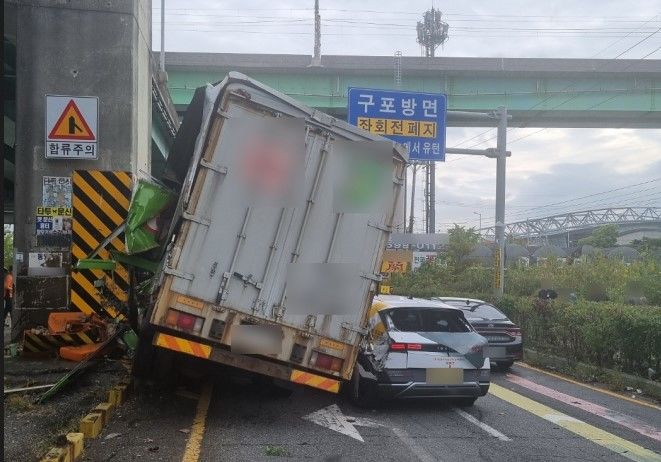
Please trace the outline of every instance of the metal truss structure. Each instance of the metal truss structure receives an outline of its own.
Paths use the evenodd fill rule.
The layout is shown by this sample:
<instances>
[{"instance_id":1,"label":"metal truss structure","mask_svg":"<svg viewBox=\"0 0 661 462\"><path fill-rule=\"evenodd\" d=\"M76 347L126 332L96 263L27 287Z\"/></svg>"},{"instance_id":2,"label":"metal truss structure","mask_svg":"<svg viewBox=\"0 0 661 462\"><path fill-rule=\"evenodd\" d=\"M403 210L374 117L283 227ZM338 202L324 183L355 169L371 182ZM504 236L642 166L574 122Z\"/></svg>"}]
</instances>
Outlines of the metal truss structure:
<instances>
[{"instance_id":1,"label":"metal truss structure","mask_svg":"<svg viewBox=\"0 0 661 462\"><path fill-rule=\"evenodd\" d=\"M608 224L626 225L645 224L651 224L658 223L661 227L661 207L625 207L621 208L609 208L579 211L510 223L506 225L505 236L519 238L534 238L545 237L578 230L593 228ZM481 229L481 233L484 238L493 239L495 227Z\"/></svg>"}]
</instances>

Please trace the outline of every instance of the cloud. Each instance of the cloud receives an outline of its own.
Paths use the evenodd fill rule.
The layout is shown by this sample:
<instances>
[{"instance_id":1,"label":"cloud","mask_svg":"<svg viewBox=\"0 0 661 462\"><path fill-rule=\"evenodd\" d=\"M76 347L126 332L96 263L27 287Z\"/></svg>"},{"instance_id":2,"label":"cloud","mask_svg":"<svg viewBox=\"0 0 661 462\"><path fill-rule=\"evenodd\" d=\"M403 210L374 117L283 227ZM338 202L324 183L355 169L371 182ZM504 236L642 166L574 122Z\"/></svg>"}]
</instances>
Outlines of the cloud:
<instances>
[{"instance_id":1,"label":"cloud","mask_svg":"<svg viewBox=\"0 0 661 462\"><path fill-rule=\"evenodd\" d=\"M577 207L594 207L606 205L661 205L661 181L580 200L579 197L638 183L661 176L661 130L601 129L553 129L525 128L509 130L508 135L512 157L508 159L507 182L507 221L573 210ZM661 25L658 0L639 0L631 11L624 10L621 0L558 0L551 3L525 0L502 0L498 2L473 1L442 4L445 19L450 25L450 40L437 52L438 56L614 58L640 41L621 58L640 58L660 46L661 34L649 35ZM313 2L305 0L270 2L263 0L169 0L166 4L166 50L172 51L311 54L313 47ZM397 49L407 56L420 56L420 48L415 39L415 24L430 5L429 0L413 0L404 4L390 0L365 0L361 2L346 0L322 0L322 54L381 55L392 56ZM484 227L493 222L495 194L495 159L448 156L448 162L437 166L437 222L440 229L448 228L448 223L478 224L481 212ZM471 138L460 147L495 147L494 131L481 128L449 128L447 146L453 146ZM160 2L153 2L154 48L159 49L160 25ZM416 196L416 216L420 218L424 200L421 180ZM418 219L418 229L422 229L422 220Z\"/></svg>"}]
</instances>

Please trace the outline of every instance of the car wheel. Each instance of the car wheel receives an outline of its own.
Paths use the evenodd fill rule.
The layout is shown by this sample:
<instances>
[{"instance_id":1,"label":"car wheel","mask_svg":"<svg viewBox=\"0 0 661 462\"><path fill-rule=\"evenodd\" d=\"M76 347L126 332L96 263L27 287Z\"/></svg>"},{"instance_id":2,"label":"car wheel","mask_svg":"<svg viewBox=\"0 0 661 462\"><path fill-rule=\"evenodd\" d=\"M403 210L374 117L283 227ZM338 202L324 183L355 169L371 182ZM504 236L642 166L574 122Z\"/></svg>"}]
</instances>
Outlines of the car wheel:
<instances>
[{"instance_id":1,"label":"car wheel","mask_svg":"<svg viewBox=\"0 0 661 462\"><path fill-rule=\"evenodd\" d=\"M497 363L498 368L502 370L507 370L511 368L514 362L515 361L509 360L511 361L502 361Z\"/></svg>"},{"instance_id":2,"label":"car wheel","mask_svg":"<svg viewBox=\"0 0 661 462\"><path fill-rule=\"evenodd\" d=\"M472 397L470 398L459 398L456 403L459 407L472 407L477 399L477 397Z\"/></svg>"},{"instance_id":3,"label":"car wheel","mask_svg":"<svg viewBox=\"0 0 661 462\"><path fill-rule=\"evenodd\" d=\"M364 408L376 408L380 403L377 395L376 384L374 381L363 378L359 371L359 366L357 363L353 373L350 388L350 396L351 400L356 406Z\"/></svg>"}]
</instances>

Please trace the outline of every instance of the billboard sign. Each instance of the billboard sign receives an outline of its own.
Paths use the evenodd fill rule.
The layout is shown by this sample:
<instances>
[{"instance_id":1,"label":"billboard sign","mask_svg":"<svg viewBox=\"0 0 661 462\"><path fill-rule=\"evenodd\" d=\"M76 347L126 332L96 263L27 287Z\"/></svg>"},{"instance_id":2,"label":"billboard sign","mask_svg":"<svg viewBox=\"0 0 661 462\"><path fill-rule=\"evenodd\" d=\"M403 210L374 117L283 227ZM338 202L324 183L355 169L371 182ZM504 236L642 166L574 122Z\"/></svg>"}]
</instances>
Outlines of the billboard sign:
<instances>
[{"instance_id":1,"label":"billboard sign","mask_svg":"<svg viewBox=\"0 0 661 462\"><path fill-rule=\"evenodd\" d=\"M383 136L406 146L411 161L445 161L447 98L445 94L438 94L359 88L348 88L348 122L371 133Z\"/></svg>"}]
</instances>

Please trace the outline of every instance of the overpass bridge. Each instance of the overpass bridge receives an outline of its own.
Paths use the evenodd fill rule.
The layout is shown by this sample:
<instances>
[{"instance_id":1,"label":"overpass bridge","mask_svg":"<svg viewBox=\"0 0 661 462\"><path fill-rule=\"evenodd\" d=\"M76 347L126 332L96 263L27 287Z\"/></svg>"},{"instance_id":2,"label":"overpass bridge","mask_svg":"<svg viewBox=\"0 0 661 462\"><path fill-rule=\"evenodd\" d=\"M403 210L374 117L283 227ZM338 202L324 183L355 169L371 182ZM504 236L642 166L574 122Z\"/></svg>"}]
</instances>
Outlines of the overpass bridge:
<instances>
[{"instance_id":1,"label":"overpass bridge","mask_svg":"<svg viewBox=\"0 0 661 462\"><path fill-rule=\"evenodd\" d=\"M569 247L577 244L578 240L589 236L597 228L604 225L613 224L618 226L621 244L647 234L648 237L661 237L661 207L624 207L622 208L606 208L572 212L510 223L506 225L505 234L509 238L524 239L531 243L539 244L546 243ZM481 229L481 234L485 239L493 240L495 227Z\"/></svg>"},{"instance_id":2,"label":"overpass bridge","mask_svg":"<svg viewBox=\"0 0 661 462\"><path fill-rule=\"evenodd\" d=\"M524 127L596 127L657 128L661 126L661 60L544 59L532 58L437 58L401 57L402 90L446 93L449 98L449 109L457 111L489 111L503 104L513 116L510 126ZM382 56L324 56L320 67L310 67L311 57L307 55L273 55L217 53L168 53L165 58L168 77L167 87L152 77L152 166L155 171L162 167L178 123L173 107L182 115L191 99L196 87L222 79L230 70L241 71L311 106L345 119L347 89L352 86L393 88L394 58ZM16 45L15 31L5 30L4 53L4 136L5 150L4 163L5 223L12 220L14 185L14 146ZM486 122L448 118L449 126L469 126Z\"/></svg>"},{"instance_id":3,"label":"overpass bridge","mask_svg":"<svg viewBox=\"0 0 661 462\"><path fill-rule=\"evenodd\" d=\"M509 126L541 127L661 128L661 60L553 59L529 58L401 57L402 90L444 93L448 94L448 109L458 111L490 111L503 104L513 116ZM353 87L394 88L395 58L386 56L324 56L320 67L310 67L311 57L306 55L207 53L168 53L165 58L169 89L178 112L184 111L197 87L220 80L230 71L240 71L306 104L342 118L346 118L347 88ZM449 126L467 126L486 123L449 118Z\"/></svg>"}]
</instances>

